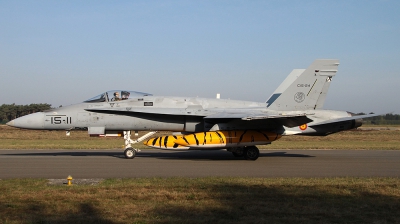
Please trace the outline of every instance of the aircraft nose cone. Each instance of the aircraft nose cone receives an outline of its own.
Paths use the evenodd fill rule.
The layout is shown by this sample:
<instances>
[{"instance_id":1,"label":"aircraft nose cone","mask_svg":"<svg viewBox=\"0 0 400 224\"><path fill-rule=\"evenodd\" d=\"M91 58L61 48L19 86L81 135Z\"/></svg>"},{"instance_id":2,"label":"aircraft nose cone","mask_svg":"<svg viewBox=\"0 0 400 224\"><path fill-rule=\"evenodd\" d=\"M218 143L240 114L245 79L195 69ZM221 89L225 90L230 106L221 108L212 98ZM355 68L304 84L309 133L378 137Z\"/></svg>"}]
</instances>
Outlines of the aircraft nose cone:
<instances>
[{"instance_id":1,"label":"aircraft nose cone","mask_svg":"<svg viewBox=\"0 0 400 224\"><path fill-rule=\"evenodd\" d=\"M11 126L13 127L14 125L14 120L7 122L6 125Z\"/></svg>"},{"instance_id":2,"label":"aircraft nose cone","mask_svg":"<svg viewBox=\"0 0 400 224\"><path fill-rule=\"evenodd\" d=\"M43 129L44 127L44 113L40 112L32 114L31 114L18 118L15 119L7 123L7 125L18 128L33 129Z\"/></svg>"}]
</instances>

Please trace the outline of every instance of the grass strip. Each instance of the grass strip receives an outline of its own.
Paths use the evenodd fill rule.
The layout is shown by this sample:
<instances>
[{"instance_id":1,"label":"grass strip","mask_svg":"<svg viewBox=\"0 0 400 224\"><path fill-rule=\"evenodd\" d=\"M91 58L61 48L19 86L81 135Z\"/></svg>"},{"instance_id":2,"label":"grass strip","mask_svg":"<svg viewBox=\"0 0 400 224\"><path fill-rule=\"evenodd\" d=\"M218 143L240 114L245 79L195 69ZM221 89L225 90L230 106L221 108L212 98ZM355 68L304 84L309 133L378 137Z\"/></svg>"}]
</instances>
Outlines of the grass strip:
<instances>
[{"instance_id":1,"label":"grass strip","mask_svg":"<svg viewBox=\"0 0 400 224\"><path fill-rule=\"evenodd\" d=\"M88 136L87 131L72 131L71 136L66 136L64 131L50 131L26 130L9 127L4 125L0 125L0 149L122 149L124 142L123 138L114 138L110 137L102 138ZM394 129L366 131L347 131L338 133L323 137L313 136L285 136L269 145L260 146L260 149L352 149L383 150L400 150L400 127ZM136 148L144 149L149 148L140 143L135 145ZM157 135L161 135L172 134L168 132L164 132ZM140 136L146 132L139 132Z\"/></svg>"},{"instance_id":2,"label":"grass strip","mask_svg":"<svg viewBox=\"0 0 400 224\"><path fill-rule=\"evenodd\" d=\"M161 223L400 223L400 218L397 213L400 209L400 178L222 178L214 177L212 178L148 178L126 179L108 179L95 186L80 185L66 186L59 186L49 185L47 180L41 179L14 179L0 180L0 222L5 223Z\"/></svg>"}]
</instances>

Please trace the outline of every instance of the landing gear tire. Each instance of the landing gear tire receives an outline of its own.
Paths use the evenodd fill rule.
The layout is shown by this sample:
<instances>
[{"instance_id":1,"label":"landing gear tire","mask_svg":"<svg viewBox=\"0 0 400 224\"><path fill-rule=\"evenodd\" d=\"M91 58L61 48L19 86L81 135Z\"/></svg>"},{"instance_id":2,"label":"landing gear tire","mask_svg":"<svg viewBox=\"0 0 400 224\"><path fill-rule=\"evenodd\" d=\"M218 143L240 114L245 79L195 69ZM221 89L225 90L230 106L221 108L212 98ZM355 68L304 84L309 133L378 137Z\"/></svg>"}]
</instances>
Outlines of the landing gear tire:
<instances>
[{"instance_id":1,"label":"landing gear tire","mask_svg":"<svg viewBox=\"0 0 400 224\"><path fill-rule=\"evenodd\" d=\"M243 151L241 152L232 152L232 154L236 157L243 157L244 153Z\"/></svg>"},{"instance_id":2,"label":"landing gear tire","mask_svg":"<svg viewBox=\"0 0 400 224\"><path fill-rule=\"evenodd\" d=\"M258 159L259 155L259 149L257 147L253 146L249 146L244 149L244 158L248 160L253 160L253 161Z\"/></svg>"},{"instance_id":3,"label":"landing gear tire","mask_svg":"<svg viewBox=\"0 0 400 224\"><path fill-rule=\"evenodd\" d=\"M244 155L244 147L233 147L231 148L227 148L227 152L228 151L232 153L234 157L243 157Z\"/></svg>"},{"instance_id":4,"label":"landing gear tire","mask_svg":"<svg viewBox=\"0 0 400 224\"><path fill-rule=\"evenodd\" d=\"M136 150L135 150L132 148L127 148L126 150L125 148L124 154L126 159L132 159L134 158L136 154Z\"/></svg>"}]
</instances>

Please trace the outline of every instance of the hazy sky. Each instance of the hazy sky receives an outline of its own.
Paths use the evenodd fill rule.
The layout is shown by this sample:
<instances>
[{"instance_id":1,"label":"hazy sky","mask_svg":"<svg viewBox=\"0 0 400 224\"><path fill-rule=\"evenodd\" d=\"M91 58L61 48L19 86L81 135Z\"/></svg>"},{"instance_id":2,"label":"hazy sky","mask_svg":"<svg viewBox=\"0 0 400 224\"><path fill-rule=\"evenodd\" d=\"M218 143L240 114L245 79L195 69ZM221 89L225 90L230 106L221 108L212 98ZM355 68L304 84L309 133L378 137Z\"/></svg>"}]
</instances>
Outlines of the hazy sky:
<instances>
[{"instance_id":1,"label":"hazy sky","mask_svg":"<svg viewBox=\"0 0 400 224\"><path fill-rule=\"evenodd\" d=\"M294 68L307 68L316 58L340 59L339 70L331 85L325 106L326 109L382 113L391 112L400 113L400 0L355 1L348 0L316 1L251 1L217 0L203 1L24 1L0 0L0 104L10 104L51 103L54 107L78 103L108 90L125 89L151 93L155 95L214 97L219 92L223 98L264 102Z\"/></svg>"}]
</instances>

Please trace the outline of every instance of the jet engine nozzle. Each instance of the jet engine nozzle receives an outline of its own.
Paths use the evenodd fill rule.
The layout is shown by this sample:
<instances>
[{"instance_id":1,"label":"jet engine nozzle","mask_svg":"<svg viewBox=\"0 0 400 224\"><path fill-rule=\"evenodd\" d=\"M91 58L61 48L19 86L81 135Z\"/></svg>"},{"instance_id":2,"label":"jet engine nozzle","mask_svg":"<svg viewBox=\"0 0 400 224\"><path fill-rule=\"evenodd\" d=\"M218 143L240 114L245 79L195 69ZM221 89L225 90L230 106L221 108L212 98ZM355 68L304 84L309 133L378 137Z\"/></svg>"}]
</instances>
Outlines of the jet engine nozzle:
<instances>
[{"instance_id":1,"label":"jet engine nozzle","mask_svg":"<svg viewBox=\"0 0 400 224\"><path fill-rule=\"evenodd\" d=\"M353 122L356 122L354 124L354 128L358 128L358 127L362 126L363 122L363 119L357 119Z\"/></svg>"}]
</instances>

